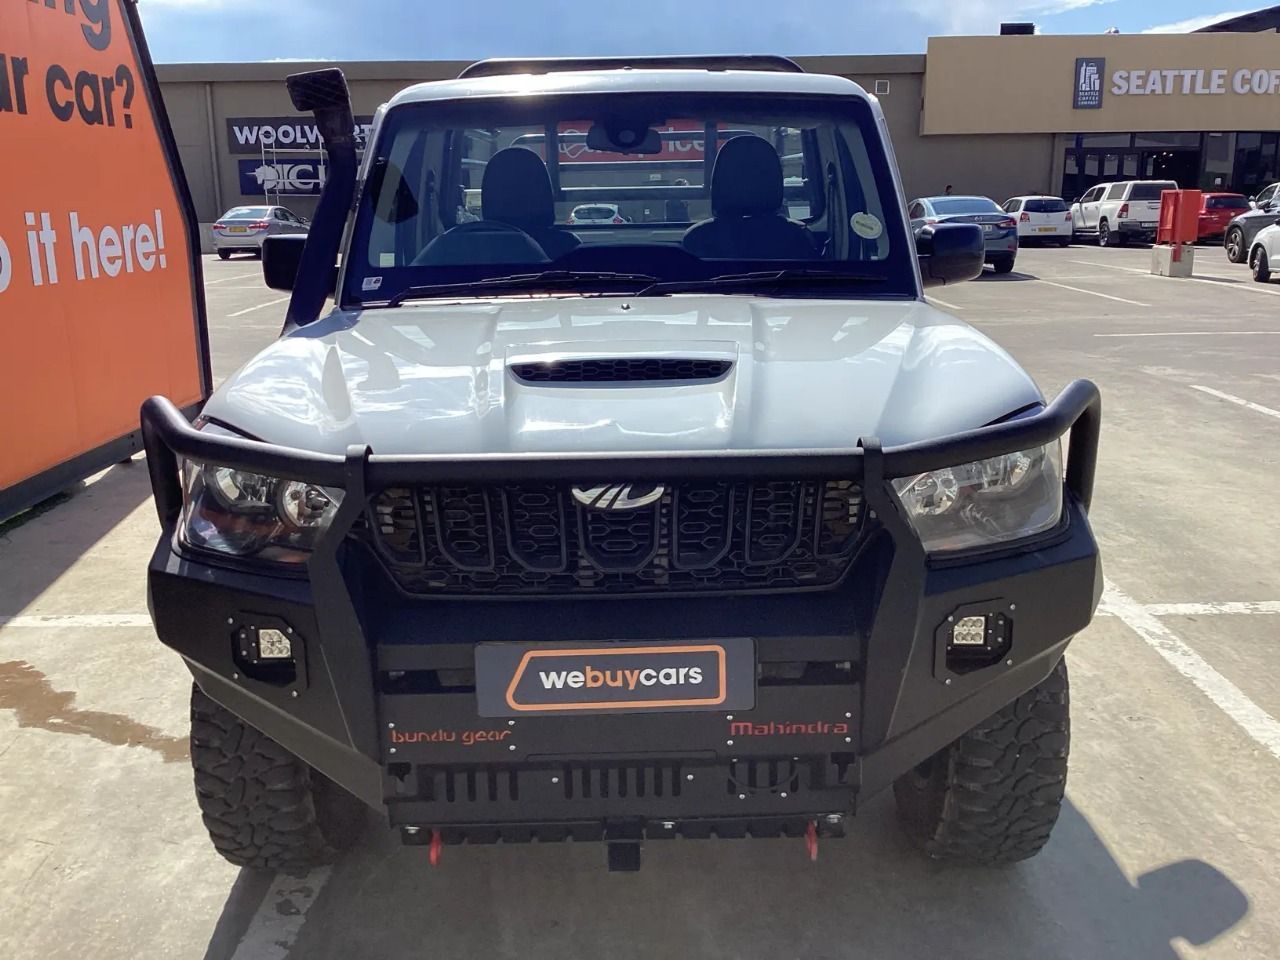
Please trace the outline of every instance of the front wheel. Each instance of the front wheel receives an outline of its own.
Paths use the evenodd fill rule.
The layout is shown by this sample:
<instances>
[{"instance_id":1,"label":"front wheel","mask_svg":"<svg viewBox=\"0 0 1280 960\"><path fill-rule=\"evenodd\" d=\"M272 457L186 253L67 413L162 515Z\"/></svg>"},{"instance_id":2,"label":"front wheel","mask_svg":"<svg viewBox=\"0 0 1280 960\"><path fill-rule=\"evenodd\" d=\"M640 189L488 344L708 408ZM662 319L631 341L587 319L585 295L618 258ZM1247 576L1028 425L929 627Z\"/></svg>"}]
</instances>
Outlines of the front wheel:
<instances>
[{"instance_id":1,"label":"front wheel","mask_svg":"<svg viewBox=\"0 0 1280 960\"><path fill-rule=\"evenodd\" d=\"M1069 744L1069 698L1067 666L1062 660L1047 679L895 782L894 790L899 818L907 834L932 857L982 863L1009 863L1031 858L1044 847L1058 818L1065 793Z\"/></svg>"},{"instance_id":2,"label":"front wheel","mask_svg":"<svg viewBox=\"0 0 1280 960\"><path fill-rule=\"evenodd\" d=\"M208 834L216 850L233 865L264 869L307 869L330 861L358 835L366 814L362 803L286 749L208 697L193 684L191 700L191 754L197 798Z\"/></svg>"},{"instance_id":3,"label":"front wheel","mask_svg":"<svg viewBox=\"0 0 1280 960\"><path fill-rule=\"evenodd\" d=\"M1259 245L1254 248L1250 258L1250 267L1254 281L1267 284L1271 278L1271 271L1267 254L1264 248Z\"/></svg>"},{"instance_id":4,"label":"front wheel","mask_svg":"<svg viewBox=\"0 0 1280 960\"><path fill-rule=\"evenodd\" d=\"M1237 227L1229 230L1225 236L1224 245L1227 257L1230 262L1238 264L1245 262L1245 248L1242 230Z\"/></svg>"}]
</instances>

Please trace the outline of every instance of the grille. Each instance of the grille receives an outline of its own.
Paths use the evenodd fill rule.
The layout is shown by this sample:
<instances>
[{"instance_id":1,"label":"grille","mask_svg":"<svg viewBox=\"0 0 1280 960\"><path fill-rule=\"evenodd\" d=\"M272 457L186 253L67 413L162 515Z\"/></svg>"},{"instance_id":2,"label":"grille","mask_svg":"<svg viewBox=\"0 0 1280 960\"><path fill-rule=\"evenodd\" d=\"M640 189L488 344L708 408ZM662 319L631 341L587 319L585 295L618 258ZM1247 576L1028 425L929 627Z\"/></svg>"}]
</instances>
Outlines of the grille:
<instances>
[{"instance_id":1,"label":"grille","mask_svg":"<svg viewBox=\"0 0 1280 960\"><path fill-rule=\"evenodd\" d=\"M669 593L800 590L834 585L849 566L859 538L864 510L860 486L849 480L688 481L661 484L660 496L653 498L654 484L626 488L629 498L644 504L630 510L596 510L577 502L568 483L533 483L388 489L372 500L368 511L350 535L373 550L403 591L422 596L602 594L646 592Z\"/></svg>"},{"instance_id":2,"label":"grille","mask_svg":"<svg viewBox=\"0 0 1280 960\"><path fill-rule=\"evenodd\" d=\"M529 383L598 383L664 381L714 380L726 375L732 365L731 361L714 359L654 358L635 358L615 357L520 363L512 364L510 368L516 378Z\"/></svg>"}]
</instances>

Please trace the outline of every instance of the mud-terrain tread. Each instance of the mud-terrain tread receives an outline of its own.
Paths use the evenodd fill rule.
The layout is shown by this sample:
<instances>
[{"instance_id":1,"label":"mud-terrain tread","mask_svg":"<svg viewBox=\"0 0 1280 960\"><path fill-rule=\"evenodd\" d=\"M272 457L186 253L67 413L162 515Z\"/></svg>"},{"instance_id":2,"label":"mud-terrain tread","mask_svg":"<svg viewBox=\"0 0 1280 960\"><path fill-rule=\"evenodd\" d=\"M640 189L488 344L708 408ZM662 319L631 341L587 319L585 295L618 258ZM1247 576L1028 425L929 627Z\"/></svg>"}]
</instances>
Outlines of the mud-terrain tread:
<instances>
[{"instance_id":1,"label":"mud-terrain tread","mask_svg":"<svg viewBox=\"0 0 1280 960\"><path fill-rule=\"evenodd\" d=\"M1065 791L1070 737L1068 675L1064 659L1047 679L935 755L925 778L910 773L894 784L899 816L908 834L932 857L982 863L1011 863L1032 857L1044 847L1058 818Z\"/></svg>"},{"instance_id":2,"label":"mud-terrain tread","mask_svg":"<svg viewBox=\"0 0 1280 960\"><path fill-rule=\"evenodd\" d=\"M191 753L197 799L206 828L217 851L232 864L249 868L303 870L332 861L338 849L321 825L323 801L316 798L322 776L286 749L212 700L193 684L191 703Z\"/></svg>"}]
</instances>

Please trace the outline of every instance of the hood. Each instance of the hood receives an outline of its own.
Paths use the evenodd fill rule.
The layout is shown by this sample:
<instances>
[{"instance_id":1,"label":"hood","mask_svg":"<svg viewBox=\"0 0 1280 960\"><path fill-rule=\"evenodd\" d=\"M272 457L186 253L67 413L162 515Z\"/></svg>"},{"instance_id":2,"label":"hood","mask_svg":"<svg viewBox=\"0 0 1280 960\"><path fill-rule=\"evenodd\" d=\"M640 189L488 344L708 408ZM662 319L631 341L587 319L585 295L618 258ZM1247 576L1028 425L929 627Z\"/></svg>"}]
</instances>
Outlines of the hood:
<instances>
[{"instance_id":1,"label":"hood","mask_svg":"<svg viewBox=\"0 0 1280 960\"><path fill-rule=\"evenodd\" d=\"M225 382L207 404L204 414L266 442L341 454L353 443L383 454L679 450L850 449L862 438L877 437L886 445L929 439L980 426L1043 398L1031 380L1002 349L966 325L920 301L804 301L702 294L649 299L571 297L423 303L359 312L340 311L277 340ZM511 366L578 357L712 360L697 369L719 371L712 379L633 381L598 384L535 382L517 377Z\"/></svg>"}]
</instances>

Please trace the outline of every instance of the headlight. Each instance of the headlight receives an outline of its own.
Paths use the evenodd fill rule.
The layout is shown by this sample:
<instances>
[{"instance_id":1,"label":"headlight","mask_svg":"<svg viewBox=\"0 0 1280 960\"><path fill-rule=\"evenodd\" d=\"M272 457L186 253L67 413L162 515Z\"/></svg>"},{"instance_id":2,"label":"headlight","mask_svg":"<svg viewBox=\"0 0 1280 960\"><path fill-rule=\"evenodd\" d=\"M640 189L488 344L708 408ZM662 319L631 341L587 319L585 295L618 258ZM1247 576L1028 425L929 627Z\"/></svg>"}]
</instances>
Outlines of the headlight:
<instances>
[{"instance_id":1,"label":"headlight","mask_svg":"<svg viewBox=\"0 0 1280 960\"><path fill-rule=\"evenodd\" d=\"M951 551L998 544L1038 534L1053 528L1059 521L1062 510L1063 487L1060 443L1056 440L1046 446L894 480L893 484L908 518L928 552Z\"/></svg>"},{"instance_id":2,"label":"headlight","mask_svg":"<svg viewBox=\"0 0 1280 960\"><path fill-rule=\"evenodd\" d=\"M329 526L342 500L343 490L277 478L212 464L183 461L184 506L180 534L183 543L207 551L284 563L304 563L322 532Z\"/></svg>"}]
</instances>

